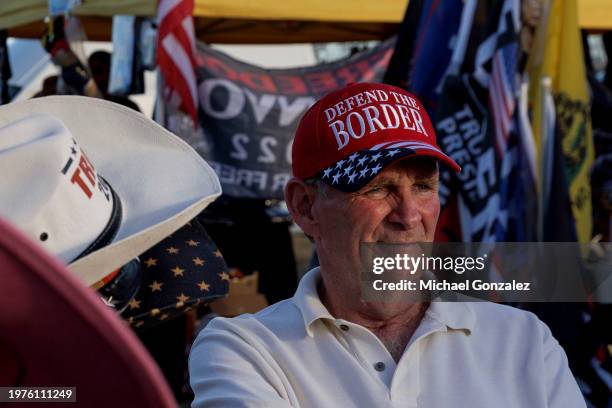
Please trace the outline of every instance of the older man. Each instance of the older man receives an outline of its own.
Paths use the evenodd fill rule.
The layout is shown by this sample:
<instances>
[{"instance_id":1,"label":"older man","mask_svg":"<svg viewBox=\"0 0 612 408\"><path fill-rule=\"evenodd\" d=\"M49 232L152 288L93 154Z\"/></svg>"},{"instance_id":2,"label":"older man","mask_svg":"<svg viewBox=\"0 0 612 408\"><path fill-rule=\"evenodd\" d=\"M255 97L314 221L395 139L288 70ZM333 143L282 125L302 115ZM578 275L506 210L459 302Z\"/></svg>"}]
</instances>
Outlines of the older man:
<instances>
[{"instance_id":1,"label":"older man","mask_svg":"<svg viewBox=\"0 0 612 408\"><path fill-rule=\"evenodd\" d=\"M361 295L360 243L408 243L433 241L440 205L438 197L438 161L458 171L460 167L436 145L434 130L423 106L415 97L398 88L379 84L353 84L323 97L302 117L293 146L293 176L286 188L286 202L296 222L315 242L321 266L309 272L301 281L295 296L253 315L213 320L197 339L190 356L191 385L195 393L194 407L585 407L585 403L567 365L566 356L545 325L530 313L490 303L441 303L366 302Z\"/></svg>"}]
</instances>

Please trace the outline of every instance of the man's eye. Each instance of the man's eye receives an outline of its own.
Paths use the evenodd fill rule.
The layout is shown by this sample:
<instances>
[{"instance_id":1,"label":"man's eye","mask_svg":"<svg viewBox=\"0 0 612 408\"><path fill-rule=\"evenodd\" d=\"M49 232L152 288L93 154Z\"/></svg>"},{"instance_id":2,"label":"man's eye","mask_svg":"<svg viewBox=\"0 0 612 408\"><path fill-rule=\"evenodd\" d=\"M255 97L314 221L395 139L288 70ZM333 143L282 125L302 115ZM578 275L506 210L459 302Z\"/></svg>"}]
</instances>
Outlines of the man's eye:
<instances>
[{"instance_id":1,"label":"man's eye","mask_svg":"<svg viewBox=\"0 0 612 408\"><path fill-rule=\"evenodd\" d=\"M384 187L380 186L378 187L373 187L365 191L365 194L369 196L379 196L384 195L387 193L388 189Z\"/></svg>"},{"instance_id":2,"label":"man's eye","mask_svg":"<svg viewBox=\"0 0 612 408\"><path fill-rule=\"evenodd\" d=\"M433 186L429 184L421 183L417 183L419 184L415 184L416 189L422 191L429 191L433 189Z\"/></svg>"}]
</instances>

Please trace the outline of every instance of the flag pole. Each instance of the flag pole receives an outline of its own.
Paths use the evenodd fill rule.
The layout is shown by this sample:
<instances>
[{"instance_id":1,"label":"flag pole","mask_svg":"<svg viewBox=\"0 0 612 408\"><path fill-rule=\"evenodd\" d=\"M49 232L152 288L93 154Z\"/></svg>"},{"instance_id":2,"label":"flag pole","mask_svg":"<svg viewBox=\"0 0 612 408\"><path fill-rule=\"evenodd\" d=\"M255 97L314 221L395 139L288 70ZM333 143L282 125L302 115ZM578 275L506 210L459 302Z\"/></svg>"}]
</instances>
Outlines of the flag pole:
<instances>
[{"instance_id":1,"label":"flag pole","mask_svg":"<svg viewBox=\"0 0 612 408\"><path fill-rule=\"evenodd\" d=\"M541 105L540 132L540 155L538 201L538 222L537 237L539 242L543 241L546 204L548 203L551 171L551 164L552 157L549 146L552 146L551 138L554 138L555 117L554 104L550 103L552 82L550 77L546 76L540 80L541 97L539 101Z\"/></svg>"}]
</instances>

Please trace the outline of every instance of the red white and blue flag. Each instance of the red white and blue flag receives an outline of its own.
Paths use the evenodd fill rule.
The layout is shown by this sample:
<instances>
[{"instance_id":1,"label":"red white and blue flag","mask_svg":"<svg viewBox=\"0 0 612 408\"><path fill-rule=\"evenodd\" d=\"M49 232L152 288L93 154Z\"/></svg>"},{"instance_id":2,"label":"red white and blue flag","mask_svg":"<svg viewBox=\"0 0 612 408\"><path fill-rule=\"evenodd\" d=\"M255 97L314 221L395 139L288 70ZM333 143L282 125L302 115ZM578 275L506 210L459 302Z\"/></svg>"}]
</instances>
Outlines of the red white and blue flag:
<instances>
[{"instance_id":1,"label":"red white and blue flag","mask_svg":"<svg viewBox=\"0 0 612 408\"><path fill-rule=\"evenodd\" d=\"M520 30L520 5L517 0L504 2L500 17L497 41L497 48L492 59L492 69L489 86L489 104L492 109L494 130L497 152L500 157L504 157L508 143L512 126L519 86L517 70L519 52L518 47L518 30Z\"/></svg>"},{"instance_id":2,"label":"red white and blue flag","mask_svg":"<svg viewBox=\"0 0 612 408\"><path fill-rule=\"evenodd\" d=\"M195 39L193 17L194 0L160 0L157 13L158 25L157 58L160 71L163 77L164 85L165 100L190 116L195 123L197 123L198 102L194 52L195 46Z\"/></svg>"}]
</instances>

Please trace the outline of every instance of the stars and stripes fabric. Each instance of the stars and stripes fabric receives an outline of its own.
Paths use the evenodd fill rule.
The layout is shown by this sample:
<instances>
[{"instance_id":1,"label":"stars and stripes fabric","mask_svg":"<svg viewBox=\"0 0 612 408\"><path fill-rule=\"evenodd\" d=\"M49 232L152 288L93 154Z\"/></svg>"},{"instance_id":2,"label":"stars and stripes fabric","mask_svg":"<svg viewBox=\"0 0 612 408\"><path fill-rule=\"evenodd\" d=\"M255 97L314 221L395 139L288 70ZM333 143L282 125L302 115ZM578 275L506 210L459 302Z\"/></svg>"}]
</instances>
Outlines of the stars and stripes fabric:
<instances>
[{"instance_id":1,"label":"stars and stripes fabric","mask_svg":"<svg viewBox=\"0 0 612 408\"><path fill-rule=\"evenodd\" d=\"M194 0L160 0L157 14L158 28L157 51L157 60L164 83L165 100L190 116L195 125L197 121L198 104L194 54L195 46L195 38L193 18Z\"/></svg>"},{"instance_id":2,"label":"stars and stripes fabric","mask_svg":"<svg viewBox=\"0 0 612 408\"><path fill-rule=\"evenodd\" d=\"M520 12L520 4L518 0L504 0L499 11L497 28L493 34L484 41L479 49L481 57L487 54L487 58L477 59L475 75L488 90L488 104L490 121L485 125L491 128L488 133L492 138L491 143L495 150L495 167L499 181L488 210L488 217L492 226L488 241L513 241L526 235L520 230L529 228L518 221L525 219L525 200L529 199L524 195L523 186L520 182L523 170L527 169L523 155L524 150L518 132L520 128L518 121L519 117L517 109L520 86L518 64L520 49L518 40L521 27ZM485 68L490 64L490 69Z\"/></svg>"},{"instance_id":3,"label":"stars and stripes fabric","mask_svg":"<svg viewBox=\"0 0 612 408\"><path fill-rule=\"evenodd\" d=\"M472 28L473 39L469 41L461 75L451 75L447 77L437 110L435 121L441 148L461 164L464 171L460 177L448 177L442 173L441 191L446 198L442 204L455 203L460 220L460 231L453 231L453 236L465 242L491 242L521 239L529 235L525 230L536 224L526 225L520 221L526 219L525 212L533 207L527 202L534 193L523 181L527 180L532 167L525 156L527 149L524 145L526 138L519 134L521 127L518 104L520 86L519 67L520 50L518 40L521 25L519 0L506 0L494 4L479 1L476 15L490 15L486 22L476 19ZM438 224L442 229L449 229L445 224Z\"/></svg>"},{"instance_id":4,"label":"stars and stripes fabric","mask_svg":"<svg viewBox=\"0 0 612 408\"><path fill-rule=\"evenodd\" d=\"M519 63L521 52L519 44L519 34L521 29L520 4L518 0L505 0L499 16L495 50L491 60L491 71L489 81L489 108L492 119L490 123L499 165L499 208L497 212L502 215L496 225L495 240L499 242L508 241L532 241L536 239L537 212L535 158L535 147L526 112L521 111L520 98L524 98L521 87Z\"/></svg>"},{"instance_id":5,"label":"stars and stripes fabric","mask_svg":"<svg viewBox=\"0 0 612 408\"><path fill-rule=\"evenodd\" d=\"M517 73L517 68L519 52L518 33L520 28L519 11L520 6L517 0L505 1L500 17L497 41L497 47L492 59L492 69L489 86L489 103L494 119L493 124L498 156L504 156L510 135L518 95L519 85Z\"/></svg>"},{"instance_id":6,"label":"stars and stripes fabric","mask_svg":"<svg viewBox=\"0 0 612 408\"><path fill-rule=\"evenodd\" d=\"M318 173L315 177L338 190L345 192L352 192L357 191L369 183L384 168L393 162L405 157L417 154L415 149L434 149L429 145L416 142L401 142L396 144L390 143L386 143L375 146L371 149L356 152Z\"/></svg>"},{"instance_id":7,"label":"stars and stripes fabric","mask_svg":"<svg viewBox=\"0 0 612 408\"><path fill-rule=\"evenodd\" d=\"M122 316L131 326L140 331L176 317L197 306L206 304L218 298L223 297L228 294L230 277L227 266L221 253L197 219L192 221L140 256L140 260L143 276L141 287L135 297L131 300Z\"/></svg>"}]
</instances>

